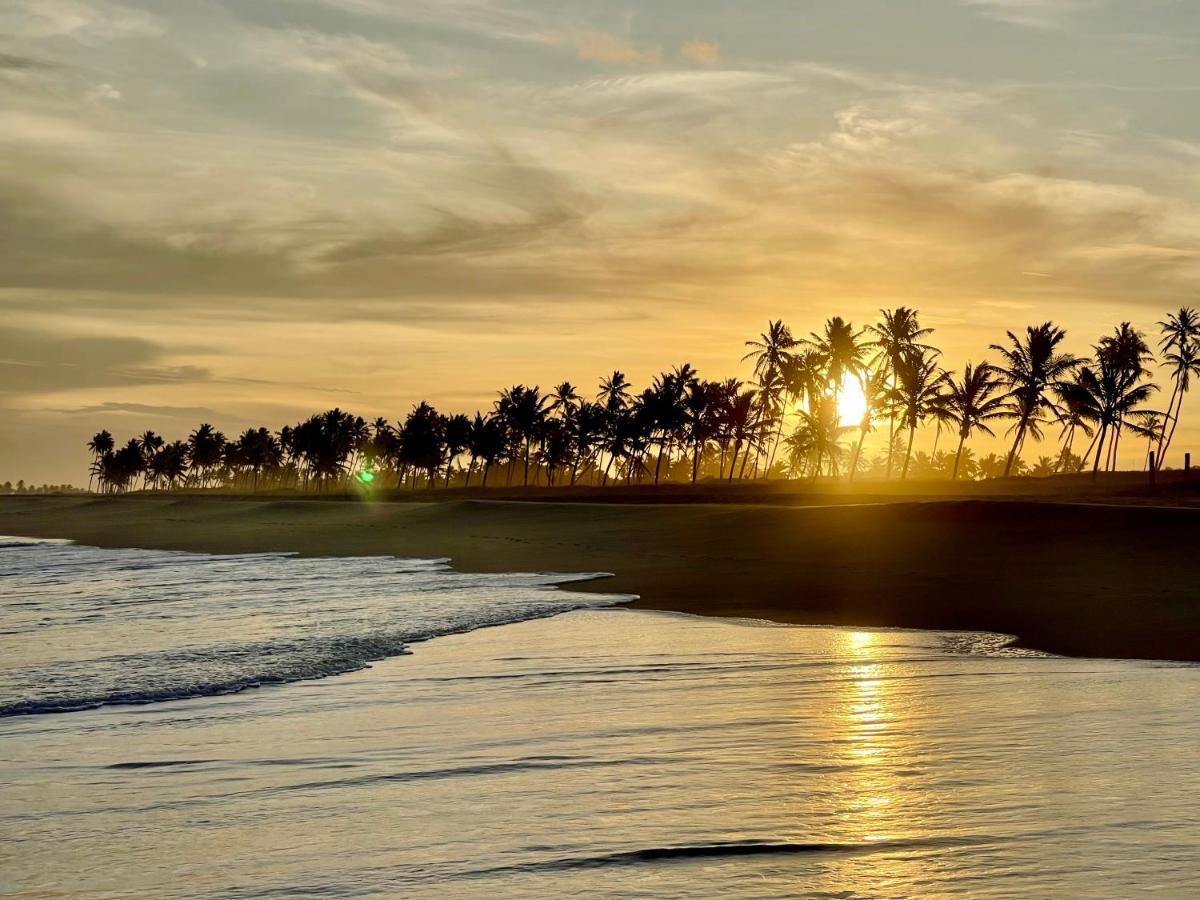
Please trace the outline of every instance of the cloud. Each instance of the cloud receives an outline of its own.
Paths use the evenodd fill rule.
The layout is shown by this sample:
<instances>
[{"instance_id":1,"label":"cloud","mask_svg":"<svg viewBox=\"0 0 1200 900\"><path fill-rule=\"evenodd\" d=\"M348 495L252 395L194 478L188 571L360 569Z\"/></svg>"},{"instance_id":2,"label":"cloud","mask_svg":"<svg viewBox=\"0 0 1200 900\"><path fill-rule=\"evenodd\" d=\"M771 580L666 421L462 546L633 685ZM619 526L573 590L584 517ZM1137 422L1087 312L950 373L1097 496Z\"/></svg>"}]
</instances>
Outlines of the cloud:
<instances>
[{"instance_id":1,"label":"cloud","mask_svg":"<svg viewBox=\"0 0 1200 900\"><path fill-rule=\"evenodd\" d=\"M583 29L572 33L566 38L576 49L580 60L597 62L609 65L635 65L651 63L656 64L661 62L662 56L660 48L640 49L630 42L610 33L595 29Z\"/></svg>"},{"instance_id":2,"label":"cloud","mask_svg":"<svg viewBox=\"0 0 1200 900\"><path fill-rule=\"evenodd\" d=\"M977 8L986 17L1009 24L1036 29L1053 29L1063 26L1069 18L1083 7L1084 3L1079 0L962 0L967 6Z\"/></svg>"},{"instance_id":3,"label":"cloud","mask_svg":"<svg viewBox=\"0 0 1200 900\"><path fill-rule=\"evenodd\" d=\"M211 408L199 406L176 406L111 401L74 408L34 410L28 412L47 412L68 415L126 414L137 417L150 416L189 419L208 419L215 418L220 414Z\"/></svg>"},{"instance_id":4,"label":"cloud","mask_svg":"<svg viewBox=\"0 0 1200 900\"><path fill-rule=\"evenodd\" d=\"M0 333L0 394L25 395L91 388L205 381L211 376L207 370L194 366L162 365L165 349L151 341L134 337L59 335L43 331L6 327Z\"/></svg>"},{"instance_id":5,"label":"cloud","mask_svg":"<svg viewBox=\"0 0 1200 900\"><path fill-rule=\"evenodd\" d=\"M680 49L681 56L704 65L711 66L716 65L720 59L720 52L719 47L716 43L697 39L693 39L683 44Z\"/></svg>"},{"instance_id":6,"label":"cloud","mask_svg":"<svg viewBox=\"0 0 1200 900\"><path fill-rule=\"evenodd\" d=\"M57 68L54 64L37 58L5 53L0 53L0 70L15 70L19 71L36 70L43 70Z\"/></svg>"}]
</instances>

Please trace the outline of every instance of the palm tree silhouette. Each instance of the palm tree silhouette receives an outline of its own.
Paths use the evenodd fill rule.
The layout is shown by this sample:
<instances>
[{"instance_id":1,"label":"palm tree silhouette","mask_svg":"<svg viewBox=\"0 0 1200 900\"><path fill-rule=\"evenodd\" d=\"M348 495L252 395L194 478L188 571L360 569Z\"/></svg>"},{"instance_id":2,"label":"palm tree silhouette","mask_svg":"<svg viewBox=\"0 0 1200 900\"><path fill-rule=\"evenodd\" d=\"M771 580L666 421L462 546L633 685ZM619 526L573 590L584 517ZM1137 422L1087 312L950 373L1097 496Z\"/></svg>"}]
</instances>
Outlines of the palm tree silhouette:
<instances>
[{"instance_id":1,"label":"palm tree silhouette","mask_svg":"<svg viewBox=\"0 0 1200 900\"><path fill-rule=\"evenodd\" d=\"M506 423L511 434L515 437L523 458L524 468L523 485L528 486L529 480L529 469L533 443L540 439L546 416L546 399L541 394L538 386L527 388L521 384L501 392L495 406L496 413Z\"/></svg>"},{"instance_id":2,"label":"palm tree silhouette","mask_svg":"<svg viewBox=\"0 0 1200 900\"><path fill-rule=\"evenodd\" d=\"M917 311L907 307L899 307L894 310L879 310L883 320L877 324L868 325L866 330L875 337L863 346L876 349L876 354L870 363L872 367L886 372L892 389L896 387L898 364L903 356L913 351L930 351L935 349L921 341L933 333L933 329L920 327ZM887 464L887 478L891 479L895 440L895 413L890 410Z\"/></svg>"},{"instance_id":3,"label":"palm tree silhouette","mask_svg":"<svg viewBox=\"0 0 1200 900\"><path fill-rule=\"evenodd\" d=\"M1009 345L992 344L991 348L1001 354L1005 364L996 369L1008 388L1009 413L1017 420L1012 430L1014 440L1006 462L1004 477L1010 475L1028 432L1039 427L1041 413L1053 406L1047 397L1047 392L1068 377L1083 361L1074 355L1059 351L1058 346L1065 338L1066 332L1049 321L1038 326L1028 326L1023 340L1010 331L1007 332Z\"/></svg>"},{"instance_id":4,"label":"palm tree silhouette","mask_svg":"<svg viewBox=\"0 0 1200 900\"><path fill-rule=\"evenodd\" d=\"M891 409L891 398L888 371L884 369L873 370L865 369L860 377L864 400L864 410L859 423L859 436L852 455L848 472L848 480L852 482L859 466L863 444L868 433L874 430L874 421L883 412Z\"/></svg>"},{"instance_id":5,"label":"palm tree silhouette","mask_svg":"<svg viewBox=\"0 0 1200 900\"><path fill-rule=\"evenodd\" d=\"M1159 344L1164 360L1170 367L1173 384L1171 397L1162 420L1156 455L1156 465L1160 467L1173 438L1180 416L1184 397L1190 388L1192 375L1200 375L1200 317L1193 308L1183 307L1176 313L1169 315L1165 321L1158 323L1162 337Z\"/></svg>"},{"instance_id":6,"label":"palm tree silhouette","mask_svg":"<svg viewBox=\"0 0 1200 900\"><path fill-rule=\"evenodd\" d=\"M106 430L101 430L88 441L87 448L93 455L93 459L89 469L89 492L92 487L93 480L101 471L101 461L104 457L113 452L115 444L112 434Z\"/></svg>"},{"instance_id":7,"label":"palm tree silhouette","mask_svg":"<svg viewBox=\"0 0 1200 900\"><path fill-rule=\"evenodd\" d=\"M965 443L975 431L980 431L990 436L994 434L988 423L1008 415L1004 398L995 393L1001 388L1001 381L987 362L974 367L968 362L959 381L947 375L944 403L941 407L950 421L957 425L959 440L955 454L951 480L957 480Z\"/></svg>"},{"instance_id":8,"label":"palm tree silhouette","mask_svg":"<svg viewBox=\"0 0 1200 900\"><path fill-rule=\"evenodd\" d=\"M912 346L895 361L895 376L896 384L892 391L893 401L901 416L901 426L909 429L901 481L907 478L912 455L913 440L917 429L926 418L939 408L946 385L946 375L936 364L941 352Z\"/></svg>"}]
</instances>

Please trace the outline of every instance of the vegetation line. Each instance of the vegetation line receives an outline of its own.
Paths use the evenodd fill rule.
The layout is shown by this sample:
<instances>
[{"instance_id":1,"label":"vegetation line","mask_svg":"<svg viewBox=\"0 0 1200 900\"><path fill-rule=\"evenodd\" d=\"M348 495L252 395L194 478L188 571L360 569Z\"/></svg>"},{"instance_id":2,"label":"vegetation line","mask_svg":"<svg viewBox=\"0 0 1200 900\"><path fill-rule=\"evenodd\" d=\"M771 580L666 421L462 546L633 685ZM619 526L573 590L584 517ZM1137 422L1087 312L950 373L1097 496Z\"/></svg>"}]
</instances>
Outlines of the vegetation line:
<instances>
[{"instance_id":1,"label":"vegetation line","mask_svg":"<svg viewBox=\"0 0 1200 900\"><path fill-rule=\"evenodd\" d=\"M972 480L1012 475L1114 470L1123 438L1145 441L1147 467L1160 467L1173 439L1192 375L1200 373L1200 316L1187 307L1159 322L1161 363L1170 376L1171 390L1165 410L1146 407L1159 390L1148 367L1156 361L1144 336L1126 321L1094 344L1086 357L1062 349L1067 332L1048 321L991 346L999 362L967 363L959 375L947 371L914 309L881 310L881 320L859 330L838 316L827 320L821 332L798 338L783 321L773 321L757 339L746 342L753 380L705 381L687 362L660 374L638 395L620 370L602 379L592 400L565 381L548 393L522 384L503 390L488 413L443 415L427 402L418 403L402 422L368 421L336 408L275 432L260 426L229 440L209 423L198 426L187 439L168 442L150 430L118 447L110 431L101 431L87 443L92 455L90 487L113 493L134 489L281 488L322 491L356 484L401 487L621 484L719 480L936 476ZM993 435L1000 422L1008 422L1009 451L977 458L967 443L978 434ZM886 445L873 459L863 452L866 437L886 424ZM914 436L928 426L936 428L933 453L913 453ZM1053 445L1031 465L1023 458L1031 441L1049 445L1048 430L1056 429ZM937 450L944 431L951 450Z\"/></svg>"}]
</instances>

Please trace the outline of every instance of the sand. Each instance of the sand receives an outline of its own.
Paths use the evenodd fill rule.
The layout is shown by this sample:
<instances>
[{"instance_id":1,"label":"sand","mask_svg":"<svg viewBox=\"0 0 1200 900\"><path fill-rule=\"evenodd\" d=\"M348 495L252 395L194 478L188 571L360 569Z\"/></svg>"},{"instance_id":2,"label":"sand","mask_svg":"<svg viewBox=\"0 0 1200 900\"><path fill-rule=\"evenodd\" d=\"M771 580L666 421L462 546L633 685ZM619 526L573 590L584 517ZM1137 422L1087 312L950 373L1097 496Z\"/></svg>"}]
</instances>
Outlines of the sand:
<instances>
[{"instance_id":1,"label":"sand","mask_svg":"<svg viewBox=\"0 0 1200 900\"><path fill-rule=\"evenodd\" d=\"M620 502L513 502L471 499L400 503L286 498L243 499L214 496L0 496L0 533L73 539L95 545L225 552L295 551L317 555L387 554L420 557L450 557L457 568L469 571L601 571L615 573L591 589L638 594L637 607L795 623L990 631L1016 635L1023 646L1074 656L1200 660L1200 510L1150 506L1142 496L1123 506L1049 502L1027 498L919 500L900 498L866 504L844 494L833 505L817 505L820 495L791 495L787 500L753 495L754 502L706 502L712 498L678 491L674 502L637 503L637 493L619 496Z\"/></svg>"}]
</instances>

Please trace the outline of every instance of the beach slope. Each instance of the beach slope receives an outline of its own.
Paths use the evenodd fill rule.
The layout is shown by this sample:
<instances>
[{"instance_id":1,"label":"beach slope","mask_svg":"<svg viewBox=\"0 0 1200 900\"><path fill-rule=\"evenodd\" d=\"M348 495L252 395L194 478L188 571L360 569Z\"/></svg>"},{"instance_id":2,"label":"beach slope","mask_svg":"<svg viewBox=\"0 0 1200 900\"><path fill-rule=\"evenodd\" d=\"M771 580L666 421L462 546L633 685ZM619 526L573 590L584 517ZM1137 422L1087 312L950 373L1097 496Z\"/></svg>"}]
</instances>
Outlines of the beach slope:
<instances>
[{"instance_id":1,"label":"beach slope","mask_svg":"<svg viewBox=\"0 0 1200 900\"><path fill-rule=\"evenodd\" d=\"M305 554L446 557L465 571L601 571L615 574L592 589L638 594L635 606L708 615L755 617L791 623L992 631L1017 635L1022 645L1065 655L1200 660L1200 511L1139 506L1106 506L1006 500L954 500L826 506L746 504L525 503L470 500L438 503L373 503L342 500L240 499L195 496L64 497L0 497L0 533L67 538L94 545L218 552L296 551Z\"/></svg>"}]
</instances>

